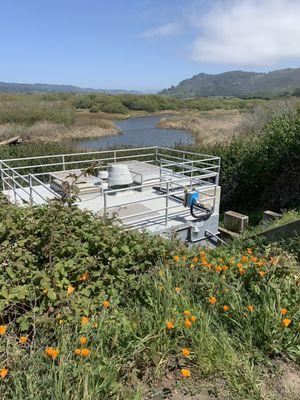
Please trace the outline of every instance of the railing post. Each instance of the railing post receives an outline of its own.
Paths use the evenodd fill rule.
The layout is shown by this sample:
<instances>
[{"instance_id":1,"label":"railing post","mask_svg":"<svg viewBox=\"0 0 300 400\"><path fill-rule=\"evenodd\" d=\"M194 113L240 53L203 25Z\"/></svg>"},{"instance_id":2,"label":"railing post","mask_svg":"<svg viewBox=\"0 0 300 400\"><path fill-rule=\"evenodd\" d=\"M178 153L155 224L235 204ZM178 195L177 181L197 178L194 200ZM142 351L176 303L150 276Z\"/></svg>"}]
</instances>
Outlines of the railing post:
<instances>
[{"instance_id":1,"label":"railing post","mask_svg":"<svg viewBox=\"0 0 300 400\"><path fill-rule=\"evenodd\" d=\"M117 159L117 153L115 149L114 151L114 163L116 163Z\"/></svg>"},{"instance_id":2,"label":"railing post","mask_svg":"<svg viewBox=\"0 0 300 400\"><path fill-rule=\"evenodd\" d=\"M2 188L3 192L5 189L5 185L3 177L3 173L2 169L3 171L3 166L1 160L0 163L0 175L2 184Z\"/></svg>"},{"instance_id":3,"label":"railing post","mask_svg":"<svg viewBox=\"0 0 300 400\"><path fill-rule=\"evenodd\" d=\"M62 155L62 161L63 171L65 171L65 155Z\"/></svg>"},{"instance_id":4,"label":"railing post","mask_svg":"<svg viewBox=\"0 0 300 400\"><path fill-rule=\"evenodd\" d=\"M165 225L169 224L168 223L168 213L169 197L169 181L167 181L166 186L166 203L165 207L166 205L165 216Z\"/></svg>"},{"instance_id":5,"label":"railing post","mask_svg":"<svg viewBox=\"0 0 300 400\"><path fill-rule=\"evenodd\" d=\"M12 178L13 183L13 187L14 201L16 205L17 203L17 197L16 190L15 175L13 171Z\"/></svg>"},{"instance_id":6,"label":"railing post","mask_svg":"<svg viewBox=\"0 0 300 400\"><path fill-rule=\"evenodd\" d=\"M221 158L219 158L218 161L218 167L216 181L216 185L219 185L220 169L221 167Z\"/></svg>"},{"instance_id":7,"label":"railing post","mask_svg":"<svg viewBox=\"0 0 300 400\"><path fill-rule=\"evenodd\" d=\"M30 201L30 205L33 205L33 198L32 183L32 176L33 175L29 174L29 189Z\"/></svg>"},{"instance_id":8,"label":"railing post","mask_svg":"<svg viewBox=\"0 0 300 400\"><path fill-rule=\"evenodd\" d=\"M156 146L155 153L155 164L157 164L158 156L158 146Z\"/></svg>"},{"instance_id":9,"label":"railing post","mask_svg":"<svg viewBox=\"0 0 300 400\"><path fill-rule=\"evenodd\" d=\"M104 204L104 216L106 216L107 212L107 197L106 192L103 192Z\"/></svg>"}]
</instances>

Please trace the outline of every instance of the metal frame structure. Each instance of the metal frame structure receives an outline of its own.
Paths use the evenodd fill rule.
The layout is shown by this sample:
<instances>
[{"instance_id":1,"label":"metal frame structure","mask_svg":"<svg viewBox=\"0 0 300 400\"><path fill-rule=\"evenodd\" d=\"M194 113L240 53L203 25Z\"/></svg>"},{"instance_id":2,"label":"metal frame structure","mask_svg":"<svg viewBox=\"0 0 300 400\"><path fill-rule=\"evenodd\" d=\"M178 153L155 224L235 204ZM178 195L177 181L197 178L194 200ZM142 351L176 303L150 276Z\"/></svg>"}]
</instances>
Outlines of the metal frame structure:
<instances>
[{"instance_id":1,"label":"metal frame structure","mask_svg":"<svg viewBox=\"0 0 300 400\"><path fill-rule=\"evenodd\" d=\"M10 159L0 160L0 174L3 192L10 195L11 200L16 204L25 204L36 205L46 203L49 199L60 198L60 195L50 188L51 173L55 172L70 171L80 168L82 169L90 167L93 162L96 170L106 169L109 163L120 163L132 160L139 160L153 165L159 168L159 177L155 185L162 189L159 197L164 199L164 204L156 209L123 216L119 218L127 227L143 227L143 225L151 223L151 219L158 219L158 217L152 217L153 211L159 212L164 225L168 225L169 220L177 213L182 213L182 203L175 204L169 200L179 196L183 198L186 188L195 189L203 195L203 202L209 202L215 208L217 194L216 191L219 184L220 158L204 154L200 154L193 152L157 146L149 147L97 151ZM111 204L112 195L128 191L127 187L117 189L109 189L103 192L103 214L107 214L116 209L140 203L140 199ZM142 192L153 187L153 182L143 182L143 174L136 173L140 178L140 184L136 184L131 189ZM142 199L143 203L151 202L157 198L152 195Z\"/></svg>"}]
</instances>

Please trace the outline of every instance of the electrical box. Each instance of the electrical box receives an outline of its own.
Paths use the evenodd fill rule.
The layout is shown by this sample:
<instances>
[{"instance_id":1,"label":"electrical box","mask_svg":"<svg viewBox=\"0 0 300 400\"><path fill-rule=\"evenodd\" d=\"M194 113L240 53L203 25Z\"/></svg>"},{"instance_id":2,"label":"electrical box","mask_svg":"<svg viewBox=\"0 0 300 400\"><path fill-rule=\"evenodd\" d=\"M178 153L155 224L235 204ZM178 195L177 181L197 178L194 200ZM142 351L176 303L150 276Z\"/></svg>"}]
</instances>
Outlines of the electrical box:
<instances>
[{"instance_id":1,"label":"electrical box","mask_svg":"<svg viewBox=\"0 0 300 400\"><path fill-rule=\"evenodd\" d=\"M197 202L199 197L199 193L196 191L185 192L185 204L186 208L187 206L189 207Z\"/></svg>"}]
</instances>

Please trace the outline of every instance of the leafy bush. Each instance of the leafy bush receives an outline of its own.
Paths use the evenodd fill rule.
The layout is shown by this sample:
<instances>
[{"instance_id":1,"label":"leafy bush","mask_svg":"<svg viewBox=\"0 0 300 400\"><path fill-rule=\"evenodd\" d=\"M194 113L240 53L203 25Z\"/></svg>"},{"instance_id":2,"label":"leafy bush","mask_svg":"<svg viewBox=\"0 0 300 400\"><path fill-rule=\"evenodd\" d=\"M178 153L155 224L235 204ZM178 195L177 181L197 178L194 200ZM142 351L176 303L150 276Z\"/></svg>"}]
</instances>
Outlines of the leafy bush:
<instances>
[{"instance_id":1,"label":"leafy bush","mask_svg":"<svg viewBox=\"0 0 300 400\"><path fill-rule=\"evenodd\" d=\"M8 376L0 380L1 394L7 398L61 398L64 393L72 393L73 399L90 398L143 398L139 384L147 379L147 383L169 370L175 371L175 377L180 381L180 369L187 369L197 379L220 377L227 383L232 399L259 398L258 379L252 372L253 366L269 355L284 354L299 360L299 272L293 259L285 257L281 249L260 248L256 246L256 250L242 248L239 243L213 251L189 249L178 243L120 228L107 219L96 218L89 213L55 202L43 207L16 207L2 202L0 209L0 329L0 368L7 368ZM184 357L181 352L182 347L190 349L190 356ZM251 241L242 245L250 247Z\"/></svg>"}]
</instances>

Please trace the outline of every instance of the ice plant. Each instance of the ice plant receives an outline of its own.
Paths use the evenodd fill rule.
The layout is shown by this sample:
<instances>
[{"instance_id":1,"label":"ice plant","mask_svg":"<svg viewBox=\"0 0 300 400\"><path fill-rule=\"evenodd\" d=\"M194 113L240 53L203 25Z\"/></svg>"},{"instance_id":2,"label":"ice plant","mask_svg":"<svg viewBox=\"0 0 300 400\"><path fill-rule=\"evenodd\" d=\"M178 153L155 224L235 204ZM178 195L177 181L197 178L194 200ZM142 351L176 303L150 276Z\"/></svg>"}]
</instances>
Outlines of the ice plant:
<instances>
[{"instance_id":1,"label":"ice plant","mask_svg":"<svg viewBox=\"0 0 300 400\"><path fill-rule=\"evenodd\" d=\"M108 300L104 300L102 303L103 307L106 309L108 309L110 306L110 302Z\"/></svg>"},{"instance_id":2,"label":"ice plant","mask_svg":"<svg viewBox=\"0 0 300 400\"><path fill-rule=\"evenodd\" d=\"M24 344L28 341L28 337L26 336L20 336L19 340L20 342L20 343Z\"/></svg>"},{"instance_id":3,"label":"ice plant","mask_svg":"<svg viewBox=\"0 0 300 400\"><path fill-rule=\"evenodd\" d=\"M190 350L187 348L183 348L182 350L182 354L184 357L188 357L190 354Z\"/></svg>"},{"instance_id":4,"label":"ice plant","mask_svg":"<svg viewBox=\"0 0 300 400\"><path fill-rule=\"evenodd\" d=\"M284 327L288 327L291 323L292 322L291 319L286 318L282 320L282 323Z\"/></svg>"},{"instance_id":5,"label":"ice plant","mask_svg":"<svg viewBox=\"0 0 300 400\"><path fill-rule=\"evenodd\" d=\"M185 322L185 326L188 330L192 325L192 323L190 319L186 318Z\"/></svg>"},{"instance_id":6,"label":"ice plant","mask_svg":"<svg viewBox=\"0 0 300 400\"><path fill-rule=\"evenodd\" d=\"M7 325L0 325L0 335L5 335L6 331L7 331Z\"/></svg>"},{"instance_id":7,"label":"ice plant","mask_svg":"<svg viewBox=\"0 0 300 400\"><path fill-rule=\"evenodd\" d=\"M89 322L89 318L85 316L84 315L81 319L81 324L84 325L88 324Z\"/></svg>"},{"instance_id":8,"label":"ice plant","mask_svg":"<svg viewBox=\"0 0 300 400\"><path fill-rule=\"evenodd\" d=\"M225 312L229 311L230 307L227 305L225 305L224 304L223 309Z\"/></svg>"},{"instance_id":9,"label":"ice plant","mask_svg":"<svg viewBox=\"0 0 300 400\"><path fill-rule=\"evenodd\" d=\"M253 312L254 310L254 306L250 305L249 306L248 304L247 309L249 312Z\"/></svg>"},{"instance_id":10,"label":"ice plant","mask_svg":"<svg viewBox=\"0 0 300 400\"><path fill-rule=\"evenodd\" d=\"M84 336L82 336L82 338L81 336L79 340L80 344L82 344L83 345L87 343L87 338Z\"/></svg>"},{"instance_id":11,"label":"ice plant","mask_svg":"<svg viewBox=\"0 0 300 400\"><path fill-rule=\"evenodd\" d=\"M216 297L215 296L211 296L209 299L209 303L211 304L215 304L217 301Z\"/></svg>"},{"instance_id":12,"label":"ice plant","mask_svg":"<svg viewBox=\"0 0 300 400\"><path fill-rule=\"evenodd\" d=\"M51 347L49 347L45 349L45 353L47 356L48 357L52 359L52 360L56 359L59 353L58 349Z\"/></svg>"},{"instance_id":13,"label":"ice plant","mask_svg":"<svg viewBox=\"0 0 300 400\"><path fill-rule=\"evenodd\" d=\"M288 311L286 308L282 308L281 310L281 314L284 315L286 315Z\"/></svg>"},{"instance_id":14,"label":"ice plant","mask_svg":"<svg viewBox=\"0 0 300 400\"><path fill-rule=\"evenodd\" d=\"M169 321L166 323L166 326L169 331L170 330L174 329L174 325L173 322Z\"/></svg>"},{"instance_id":15,"label":"ice plant","mask_svg":"<svg viewBox=\"0 0 300 400\"><path fill-rule=\"evenodd\" d=\"M181 369L181 375L185 378L190 377L191 373L190 374L190 370L186 369Z\"/></svg>"},{"instance_id":16,"label":"ice plant","mask_svg":"<svg viewBox=\"0 0 300 400\"><path fill-rule=\"evenodd\" d=\"M75 291L75 287L74 287L71 285L69 285L67 289L67 294L70 295Z\"/></svg>"},{"instance_id":17,"label":"ice plant","mask_svg":"<svg viewBox=\"0 0 300 400\"><path fill-rule=\"evenodd\" d=\"M0 371L0 375L1 379L5 379L5 377L6 377L8 373L8 369L6 368L2 368Z\"/></svg>"}]
</instances>

